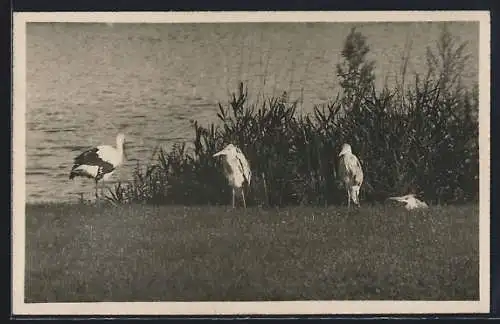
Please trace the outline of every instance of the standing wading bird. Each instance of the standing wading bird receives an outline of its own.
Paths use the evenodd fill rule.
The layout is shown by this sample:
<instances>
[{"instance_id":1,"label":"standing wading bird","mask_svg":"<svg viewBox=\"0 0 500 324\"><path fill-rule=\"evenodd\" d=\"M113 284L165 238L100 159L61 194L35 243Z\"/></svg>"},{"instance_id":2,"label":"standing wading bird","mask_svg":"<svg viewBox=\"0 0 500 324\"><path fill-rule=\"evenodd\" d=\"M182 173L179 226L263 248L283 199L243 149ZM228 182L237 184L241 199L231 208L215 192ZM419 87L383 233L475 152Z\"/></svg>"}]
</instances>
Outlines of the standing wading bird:
<instances>
[{"instance_id":1,"label":"standing wading bird","mask_svg":"<svg viewBox=\"0 0 500 324\"><path fill-rule=\"evenodd\" d=\"M405 204L405 209L410 210L422 208L427 208L428 206L426 203L416 198L414 194L408 194L408 195L397 197L391 197L387 199L392 200L394 200Z\"/></svg>"},{"instance_id":2,"label":"standing wading bird","mask_svg":"<svg viewBox=\"0 0 500 324\"><path fill-rule=\"evenodd\" d=\"M360 163L357 157L352 153L351 146L348 144L343 144L341 152L339 154L340 160L339 158L338 174L340 178L343 182L347 192L348 208L350 207L350 201L352 200L358 207L360 206L359 199L359 194L360 188L363 182L363 171Z\"/></svg>"},{"instance_id":3,"label":"standing wading bird","mask_svg":"<svg viewBox=\"0 0 500 324\"><path fill-rule=\"evenodd\" d=\"M251 176L251 172L249 164L247 160L242 152L239 148L232 144L228 144L224 149L213 155L213 157L224 155L223 165L225 174L230 186L232 187L232 203L233 209L235 206L235 191L237 190L241 192L244 208L246 208L245 194L244 193L243 185L246 181L247 186L250 185Z\"/></svg>"},{"instance_id":4,"label":"standing wading bird","mask_svg":"<svg viewBox=\"0 0 500 324\"><path fill-rule=\"evenodd\" d=\"M101 179L104 181L108 180L114 172L122 163L125 155L124 151L125 135L121 133L119 133L116 138L116 147L108 145L100 145L87 150L80 154L74 159L74 163L69 176L70 180L78 176L94 179L95 183L95 193L96 201L98 198L98 183Z\"/></svg>"}]
</instances>

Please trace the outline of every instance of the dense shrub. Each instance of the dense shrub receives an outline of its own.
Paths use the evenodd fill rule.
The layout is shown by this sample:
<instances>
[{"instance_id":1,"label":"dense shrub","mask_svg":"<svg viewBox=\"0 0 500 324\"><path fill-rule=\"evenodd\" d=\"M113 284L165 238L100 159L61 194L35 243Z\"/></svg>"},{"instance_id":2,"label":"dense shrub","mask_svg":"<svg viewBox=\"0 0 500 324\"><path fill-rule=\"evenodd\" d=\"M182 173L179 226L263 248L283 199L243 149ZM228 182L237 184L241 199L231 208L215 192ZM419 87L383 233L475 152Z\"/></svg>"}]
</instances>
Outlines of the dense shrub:
<instances>
[{"instance_id":1,"label":"dense shrub","mask_svg":"<svg viewBox=\"0 0 500 324\"><path fill-rule=\"evenodd\" d=\"M296 103L286 97L270 98L258 106L251 102L245 86L241 82L227 105L219 104L218 123L204 127L194 122L194 153L186 153L185 144L177 144L170 153L158 148L156 163L143 169L137 167L133 183L116 186L112 200L164 204L229 204L231 195L219 161L211 156L230 142L239 146L250 161L253 177L247 194L247 204L275 206L298 204L324 205L345 203L346 197L344 190L336 178L336 160L342 143L350 143L354 152L360 159L365 172L365 181L361 191L362 200L366 202L381 201L394 194L417 193L430 203L457 203L477 200L479 195L478 106L478 87L465 88L459 81L467 58L464 54L465 43L458 46L446 28L438 41L437 51L428 50L428 71L424 77L415 74L410 85L398 84L392 89L385 87L381 92L375 89L373 71L374 63L366 60L369 48L364 37L353 28L347 39L342 56L344 60L336 67L342 89L330 103L312 108L314 113L307 115L296 115Z\"/></svg>"}]
</instances>

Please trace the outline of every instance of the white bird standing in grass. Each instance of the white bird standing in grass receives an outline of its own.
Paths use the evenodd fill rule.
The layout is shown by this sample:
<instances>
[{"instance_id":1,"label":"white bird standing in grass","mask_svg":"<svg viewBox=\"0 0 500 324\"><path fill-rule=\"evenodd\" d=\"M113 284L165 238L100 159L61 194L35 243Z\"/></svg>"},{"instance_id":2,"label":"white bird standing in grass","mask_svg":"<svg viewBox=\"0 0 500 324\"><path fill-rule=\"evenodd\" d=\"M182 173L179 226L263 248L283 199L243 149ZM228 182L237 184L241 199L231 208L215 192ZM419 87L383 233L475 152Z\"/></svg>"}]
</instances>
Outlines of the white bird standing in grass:
<instances>
[{"instance_id":1,"label":"white bird standing in grass","mask_svg":"<svg viewBox=\"0 0 500 324\"><path fill-rule=\"evenodd\" d=\"M414 194L408 194L408 195L396 197L391 197L387 199L392 200L394 200L405 204L405 209L410 210L422 208L428 208L428 205L424 202L416 198Z\"/></svg>"},{"instance_id":2,"label":"white bird standing in grass","mask_svg":"<svg viewBox=\"0 0 500 324\"><path fill-rule=\"evenodd\" d=\"M351 199L358 207L360 206L359 199L359 194L360 188L363 182L363 171L360 163L358 159L352 152L351 146L348 144L343 144L341 152L339 154L340 160L339 158L338 174L340 178L343 182L347 192L348 206L349 208Z\"/></svg>"},{"instance_id":3,"label":"white bird standing in grass","mask_svg":"<svg viewBox=\"0 0 500 324\"><path fill-rule=\"evenodd\" d=\"M246 181L247 187L250 183L251 177L251 172L250 168L249 163L246 158L242 152L239 148L232 144L228 144L224 149L214 154L213 157L224 155L223 165L225 174L230 186L232 187L232 203L233 209L235 206L235 191L237 190L241 192L244 208L246 208L245 194L244 193L243 185Z\"/></svg>"},{"instance_id":4,"label":"white bird standing in grass","mask_svg":"<svg viewBox=\"0 0 500 324\"><path fill-rule=\"evenodd\" d=\"M100 145L87 150L80 154L74 159L74 163L69 176L70 180L77 176L94 179L95 183L95 191L96 201L98 198L98 183L101 179L104 181L108 180L114 172L123 162L125 154L124 152L125 134L119 133L116 138L116 147L108 145Z\"/></svg>"}]
</instances>

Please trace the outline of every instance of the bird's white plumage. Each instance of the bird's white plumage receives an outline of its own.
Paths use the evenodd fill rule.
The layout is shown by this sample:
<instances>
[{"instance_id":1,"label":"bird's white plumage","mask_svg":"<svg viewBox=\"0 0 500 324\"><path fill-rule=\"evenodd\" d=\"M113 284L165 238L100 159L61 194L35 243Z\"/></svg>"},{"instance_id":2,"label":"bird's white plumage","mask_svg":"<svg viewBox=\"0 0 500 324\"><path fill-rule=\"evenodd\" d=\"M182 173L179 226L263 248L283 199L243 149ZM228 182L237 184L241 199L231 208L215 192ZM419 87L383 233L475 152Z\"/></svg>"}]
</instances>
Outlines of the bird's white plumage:
<instances>
[{"instance_id":1,"label":"bird's white plumage","mask_svg":"<svg viewBox=\"0 0 500 324\"><path fill-rule=\"evenodd\" d=\"M84 173L90 178L97 178L97 175L99 170L99 166L91 165L81 165L72 170L82 173ZM103 181L108 181L114 173L114 170L109 172L103 174L103 175L101 179Z\"/></svg>"},{"instance_id":2,"label":"bird's white plumage","mask_svg":"<svg viewBox=\"0 0 500 324\"><path fill-rule=\"evenodd\" d=\"M344 144L341 151L339 155L338 175L342 182L343 182L347 192L348 206L350 206L351 199L356 205L360 206L359 199L359 192L364 179L362 167L359 160L352 152L351 146L348 144Z\"/></svg>"},{"instance_id":3,"label":"bird's white plumage","mask_svg":"<svg viewBox=\"0 0 500 324\"><path fill-rule=\"evenodd\" d=\"M115 167L120 165L123 161L123 143L119 143L117 147L115 147L108 145L103 145L97 146L98 151L97 152L97 156L105 162L107 162L115 166Z\"/></svg>"},{"instance_id":4,"label":"bird's white plumage","mask_svg":"<svg viewBox=\"0 0 500 324\"><path fill-rule=\"evenodd\" d=\"M73 166L71 170L69 178L72 179L75 177L81 177L94 178L96 185L96 198L97 196L97 183L101 180L105 181L109 179L114 172L116 168L122 164L124 159L124 148L125 136L121 133L116 136L116 147L108 145L100 145L85 151L76 157L75 157Z\"/></svg>"},{"instance_id":5,"label":"bird's white plumage","mask_svg":"<svg viewBox=\"0 0 500 324\"><path fill-rule=\"evenodd\" d=\"M239 148L232 144L228 144L224 149L218 152L213 155L215 157L220 156L224 156L223 165L225 174L228 181L233 190L233 208L235 204L235 189L240 190L243 198L243 202L246 208L244 192L242 187L245 182L249 185L251 180L251 171L250 166L248 161L242 152Z\"/></svg>"},{"instance_id":6,"label":"bird's white plumage","mask_svg":"<svg viewBox=\"0 0 500 324\"><path fill-rule=\"evenodd\" d=\"M94 165L88 165L84 164L79 166L78 166L73 169L72 172L74 171L78 171L80 173L84 173L91 177L92 178L96 178L97 176L99 167Z\"/></svg>"},{"instance_id":7,"label":"bird's white plumage","mask_svg":"<svg viewBox=\"0 0 500 324\"><path fill-rule=\"evenodd\" d=\"M428 208L428 205L424 202L416 198L414 194L410 194L406 195L397 197L391 197L387 199L397 201L403 203L404 203L404 207L408 210L411 210L424 208Z\"/></svg>"}]
</instances>

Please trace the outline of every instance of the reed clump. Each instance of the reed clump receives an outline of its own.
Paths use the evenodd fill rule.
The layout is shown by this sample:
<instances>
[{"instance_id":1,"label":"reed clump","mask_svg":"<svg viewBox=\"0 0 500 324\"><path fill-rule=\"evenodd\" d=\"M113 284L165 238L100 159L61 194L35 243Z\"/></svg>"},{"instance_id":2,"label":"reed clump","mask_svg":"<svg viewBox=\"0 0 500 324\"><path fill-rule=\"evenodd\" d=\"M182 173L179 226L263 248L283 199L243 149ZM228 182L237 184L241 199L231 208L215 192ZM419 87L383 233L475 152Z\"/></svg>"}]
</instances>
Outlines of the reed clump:
<instances>
[{"instance_id":1,"label":"reed clump","mask_svg":"<svg viewBox=\"0 0 500 324\"><path fill-rule=\"evenodd\" d=\"M462 203L478 201L479 197L478 86L464 87L461 81L461 75L468 59L465 44L458 44L445 27L435 49L428 48L426 75L413 74L409 83L406 70L408 57L403 58L401 78L394 87L377 90L374 85L373 63L366 59L369 48L363 35L353 29L347 38L342 56L343 60L337 67L341 90L327 103L312 108L313 113L305 115L296 112L298 101L285 96L268 98L260 104L252 102L244 83L239 83L228 103L218 105L218 121L205 127L194 121L193 152L186 152L186 143L178 143L169 151L158 148L155 163L144 168L137 166L132 184L118 184L109 199L124 202L163 204L228 204L231 196L219 161L211 156L230 142L239 146L247 157L251 165L253 176L247 195L247 204L267 206L302 205L325 205L345 203L345 192L335 175L337 156L342 143L349 143L361 161L365 172L365 182L361 190L361 198L364 203L381 201L394 194L417 193L429 203Z\"/></svg>"}]
</instances>

